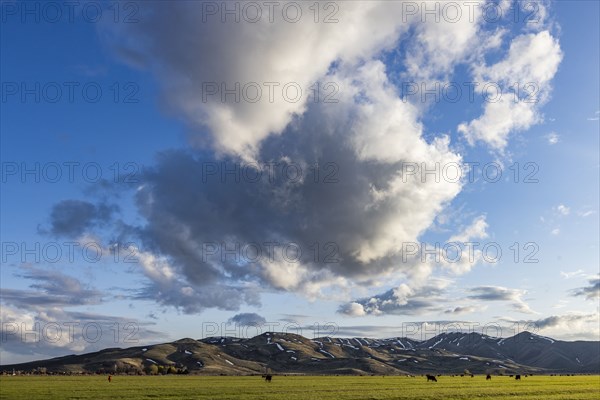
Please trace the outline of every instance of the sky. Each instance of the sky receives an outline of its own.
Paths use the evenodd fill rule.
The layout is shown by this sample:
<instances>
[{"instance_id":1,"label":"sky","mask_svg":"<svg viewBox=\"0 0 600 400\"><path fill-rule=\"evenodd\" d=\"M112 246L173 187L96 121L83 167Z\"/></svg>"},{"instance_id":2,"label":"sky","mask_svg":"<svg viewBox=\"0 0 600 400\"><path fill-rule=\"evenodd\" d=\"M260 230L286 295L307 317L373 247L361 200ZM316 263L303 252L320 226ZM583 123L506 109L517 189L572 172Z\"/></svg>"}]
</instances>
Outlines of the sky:
<instances>
[{"instance_id":1,"label":"sky","mask_svg":"<svg viewBox=\"0 0 600 400\"><path fill-rule=\"evenodd\" d=\"M334 336L431 338L439 333L458 330L507 337L526 330L564 340L600 340L600 269L599 251L600 7L597 1L548 1L522 2L477 0L473 2L351 1L293 2L130 1L116 2L1 2L0 73L1 187L0 364L6 364L102 349L221 335L249 337L268 331L294 332L309 337Z\"/></svg>"}]
</instances>

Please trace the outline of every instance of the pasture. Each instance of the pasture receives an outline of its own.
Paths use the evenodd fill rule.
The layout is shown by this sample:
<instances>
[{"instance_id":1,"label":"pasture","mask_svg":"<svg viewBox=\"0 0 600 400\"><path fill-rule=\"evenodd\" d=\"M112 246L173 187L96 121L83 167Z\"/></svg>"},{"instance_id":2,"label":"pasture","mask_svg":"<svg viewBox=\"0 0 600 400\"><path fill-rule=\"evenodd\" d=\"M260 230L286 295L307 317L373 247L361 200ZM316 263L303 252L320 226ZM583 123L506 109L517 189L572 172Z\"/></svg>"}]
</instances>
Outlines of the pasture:
<instances>
[{"instance_id":1,"label":"pasture","mask_svg":"<svg viewBox=\"0 0 600 400\"><path fill-rule=\"evenodd\" d=\"M0 399L7 400L121 399L133 400L144 399L208 399L215 400L226 399L249 400L325 400L412 399L416 400L431 399L505 399L584 400L600 398L600 376L533 376L517 381L508 377L492 376L492 381L486 381L485 375L470 377L458 377L442 376L437 378L438 382L427 382L425 377L369 376L274 376L272 383L266 383L260 376L246 377L224 377L179 375L151 376L114 376L110 384L106 375L91 376L0 376Z\"/></svg>"}]
</instances>

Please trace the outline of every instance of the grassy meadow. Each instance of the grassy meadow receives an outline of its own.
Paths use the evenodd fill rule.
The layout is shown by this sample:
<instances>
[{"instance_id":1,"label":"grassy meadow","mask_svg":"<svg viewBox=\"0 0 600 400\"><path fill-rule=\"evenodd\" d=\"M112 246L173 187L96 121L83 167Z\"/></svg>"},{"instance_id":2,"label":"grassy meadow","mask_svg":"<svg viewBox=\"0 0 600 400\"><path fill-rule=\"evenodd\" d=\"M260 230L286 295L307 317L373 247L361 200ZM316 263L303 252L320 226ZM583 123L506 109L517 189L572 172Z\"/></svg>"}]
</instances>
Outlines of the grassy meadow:
<instances>
[{"instance_id":1,"label":"grassy meadow","mask_svg":"<svg viewBox=\"0 0 600 400\"><path fill-rule=\"evenodd\" d=\"M439 377L437 382L426 382L425 377L363 376L318 377L298 376L274 376L272 383L267 383L259 377L218 377L196 376L113 376L113 381L109 383L106 376L0 376L0 400L109 399L178 399L301 400L323 400L412 399L416 400L431 399L508 399L579 400L600 398L600 376L543 376L523 377L520 382L508 377L493 376L492 381L486 381L485 376L465 377Z\"/></svg>"}]
</instances>

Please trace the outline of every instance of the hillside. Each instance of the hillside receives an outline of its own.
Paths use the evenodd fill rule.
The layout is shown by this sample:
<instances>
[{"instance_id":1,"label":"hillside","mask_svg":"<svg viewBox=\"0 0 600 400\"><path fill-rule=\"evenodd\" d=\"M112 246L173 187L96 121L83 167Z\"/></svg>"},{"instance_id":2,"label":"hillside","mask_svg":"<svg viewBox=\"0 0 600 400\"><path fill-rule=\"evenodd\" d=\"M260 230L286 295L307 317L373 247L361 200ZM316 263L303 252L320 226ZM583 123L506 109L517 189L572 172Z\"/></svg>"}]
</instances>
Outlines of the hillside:
<instances>
[{"instance_id":1,"label":"hillside","mask_svg":"<svg viewBox=\"0 0 600 400\"><path fill-rule=\"evenodd\" d=\"M561 341L525 332L509 338L495 338L475 333L444 333L424 341L402 338L377 339L361 338L337 338L325 337L311 340L297 334L269 332L252 338L215 337L196 340L187 338L168 343L119 349L107 349L97 352L18 364L0 366L0 372L31 371L42 368L50 372L86 372L157 373L157 369L189 373L211 375L244 375L264 373L266 367L275 374L333 374L348 375L369 374L386 375L436 373L443 374L481 373L505 374L600 373L600 342L582 341L571 342Z\"/></svg>"}]
</instances>

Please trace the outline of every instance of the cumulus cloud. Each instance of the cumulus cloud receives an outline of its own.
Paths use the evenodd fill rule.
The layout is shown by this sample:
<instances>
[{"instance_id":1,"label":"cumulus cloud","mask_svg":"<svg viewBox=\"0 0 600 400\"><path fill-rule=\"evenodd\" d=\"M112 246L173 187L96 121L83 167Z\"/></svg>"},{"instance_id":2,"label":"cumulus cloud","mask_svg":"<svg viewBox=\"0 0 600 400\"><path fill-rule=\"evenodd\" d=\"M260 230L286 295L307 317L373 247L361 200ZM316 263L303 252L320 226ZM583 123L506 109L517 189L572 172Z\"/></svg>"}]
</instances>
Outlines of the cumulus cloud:
<instances>
[{"instance_id":1,"label":"cumulus cloud","mask_svg":"<svg viewBox=\"0 0 600 400\"><path fill-rule=\"evenodd\" d=\"M406 284L401 284L397 287L380 294L364 298L342 305L338 310L339 313L350 316L379 315L389 314L400 315L417 315L429 312L437 311L441 311L445 300L442 295L444 294L444 290L451 282L443 280L431 280L429 284L419 287L411 287Z\"/></svg>"},{"instance_id":2,"label":"cumulus cloud","mask_svg":"<svg viewBox=\"0 0 600 400\"><path fill-rule=\"evenodd\" d=\"M477 88L482 91L489 82L502 90L498 93L488 93L491 97L485 102L483 115L467 123L463 123L458 126L458 131L463 134L471 145L480 140L496 150L501 151L507 146L509 134L516 131L523 131L542 120L538 108L548 100L551 88L550 83L557 71L563 56L558 41L547 30L537 33L523 34L512 40L508 54L504 59L493 65L481 65L475 69L476 82L482 82ZM510 91L509 86L513 84L518 83L520 93L515 94Z\"/></svg>"},{"instance_id":3,"label":"cumulus cloud","mask_svg":"<svg viewBox=\"0 0 600 400\"><path fill-rule=\"evenodd\" d=\"M481 30L480 25L483 21L481 10L479 8L468 18L463 17L453 20L448 13L442 19L439 10L435 18L428 18L415 25L413 34L414 40L408 48L404 64L407 71L406 75L418 81L425 82L434 82L438 79L445 79L452 71L457 64L473 57L479 48L494 47L502 32L487 33ZM436 9L441 10L440 3L435 3L430 10ZM460 12L467 12L466 8L461 8ZM473 47L475 41L477 43L475 51Z\"/></svg>"},{"instance_id":4,"label":"cumulus cloud","mask_svg":"<svg viewBox=\"0 0 600 400\"><path fill-rule=\"evenodd\" d=\"M528 330L545 334L555 338L559 338L565 340L580 340L584 339L597 341L600 334L600 314L596 313L577 313L574 312L560 315L553 315L543 318L535 320L521 320L507 319L507 321L513 324L517 323L524 327Z\"/></svg>"},{"instance_id":5,"label":"cumulus cloud","mask_svg":"<svg viewBox=\"0 0 600 400\"><path fill-rule=\"evenodd\" d=\"M437 182L403 175L403 163L460 163L461 158L450 150L447 137L426 143L415 115L388 83L383 63L375 60L362 66L350 76L348 71L340 70L331 78L348 83L337 104L310 107L304 115L282 133L265 139L256 157L262 164L278 164L273 180L258 164L238 164L235 158L205 158L183 151L164 152L156 165L140 177L142 183L136 194L136 203L147 224L130 230L140 237L148 252L164 255L168 267L144 267L144 273L159 285L172 285L173 290L164 288L157 293L165 302L172 303L181 298L180 286L188 286L191 300L183 309L191 312L201 309L203 303L214 306L213 298L227 298L229 310L237 304L222 288L217 290L223 296L198 296L221 284L249 287L262 283L280 290L297 291L317 299L327 287L346 288L350 279L359 282L393 271L408 272L415 264L402 263L402 243L413 242L430 226L435 217L461 190L463 182ZM248 172L254 177L262 174L263 179L255 181L206 175L206 165ZM292 165L304 172L298 180L289 180L280 172ZM292 243L300 249L297 259L286 259L285 246ZM320 171L320 179L314 179L314 165L330 166ZM278 243L273 252L269 252L265 243ZM323 181L328 174L336 179ZM245 254L251 244L251 257ZM155 274L168 274L158 280ZM151 296L152 290L142 296Z\"/></svg>"},{"instance_id":6,"label":"cumulus cloud","mask_svg":"<svg viewBox=\"0 0 600 400\"><path fill-rule=\"evenodd\" d=\"M57 307L46 307L42 310L34 311L3 305L0 309L0 335L4 344L0 347L0 356L3 364L25 362L34 359L44 359L52 357L64 356L66 351L70 353L86 353L108 348L133 346L155 342L168 338L164 333L152 329L153 324L145 322L135 318L128 318L85 312L67 311Z\"/></svg>"},{"instance_id":7,"label":"cumulus cloud","mask_svg":"<svg viewBox=\"0 0 600 400\"><path fill-rule=\"evenodd\" d=\"M292 3L294 9L300 4L302 18L293 23L282 18L282 11L290 2L281 3L271 19L266 14L254 23L227 18L223 21L220 14L209 16L203 2L181 2L173 5L158 1L140 4L140 23L120 27L125 32L117 32L114 42L119 54L124 55L135 64L141 64L155 72L163 86L167 103L195 129L208 129L215 149L222 153L235 154L250 160L256 155L261 141L271 134L281 133L295 116L305 112L312 85L325 75L333 62L353 63L369 59L380 51L394 45L401 32L407 31L407 23L401 23L401 3L365 2L338 3L337 23L315 23L308 3ZM222 83L229 89L257 82L264 94L255 101L234 101L231 95L228 101L222 101L220 89ZM297 99L293 88L288 97L298 101L284 101L283 92L286 83L301 88L303 95ZM219 95L201 97L214 82L219 88ZM271 90L268 85L274 88L272 97L267 95ZM205 138L195 137L201 143ZM254 90L249 97L255 99Z\"/></svg>"},{"instance_id":8,"label":"cumulus cloud","mask_svg":"<svg viewBox=\"0 0 600 400\"><path fill-rule=\"evenodd\" d=\"M517 289L512 289L499 286L480 286L469 289L470 292L475 293L467 297L470 299L486 301L502 301L509 302L516 311L523 313L534 313L521 297L526 294L526 291Z\"/></svg>"},{"instance_id":9,"label":"cumulus cloud","mask_svg":"<svg viewBox=\"0 0 600 400\"><path fill-rule=\"evenodd\" d=\"M340 2L337 24L315 24L312 18L303 18L299 23L263 18L257 23L221 21L220 15L205 15L203 2L148 2L140 4L138 24L112 24L104 29L112 48L125 60L153 73L162 89L164 103L189 126L192 149L161 152L155 165L142 172L134 203L144 222L136 226L123 225L120 240L134 239L140 243L139 270L147 279L145 286L132 294L137 299L155 299L159 304L174 306L186 313L198 313L208 307L236 310L243 304L259 305L261 289L301 293L312 300L323 297L350 300L349 290L358 285L370 286L383 280L400 282L369 305L362 300L343 306L347 313L407 312L435 308L427 294L434 293L435 285L427 281L437 266L459 273L467 272L482 258L476 251L474 260L462 255L460 263L405 257L403 244L416 243L450 202L461 192L464 183L421 179L422 166L462 164L462 157L451 145L449 136L426 131L423 122L423 107L403 100L392 76L399 72L415 79L445 79L459 64L482 59L488 49L500 52L507 30L484 30L479 10L473 19L463 18L457 23L423 23L418 15L404 15L402 2ZM538 79L544 85L543 99L561 56L557 41L546 31L517 37L499 63L475 67L472 73L486 80ZM488 142L505 145L508 132L530 124L536 111L529 106L506 104L493 118L523 115L522 122L499 128L482 120L469 123L466 136L478 139L484 131L496 131ZM306 95L315 83L333 83L335 102L311 101L307 95L296 101L270 97L264 83L275 84L277 94L285 83L297 83ZM221 89L257 82L264 95L255 101L233 99L236 95L221 96ZM487 237L487 224L484 215L452 237L457 240ZM385 62L387 51L398 51L402 67L391 72ZM407 174L406 165L416 166L416 174ZM299 173L298 179L289 179L289 169ZM304 15L311 15L306 4L302 4ZM82 233L80 224L70 232Z\"/></svg>"},{"instance_id":10,"label":"cumulus cloud","mask_svg":"<svg viewBox=\"0 0 600 400\"><path fill-rule=\"evenodd\" d=\"M365 307L361 304L357 302L349 302L351 303L344 304L340 306L338 312L350 316L362 316L366 315Z\"/></svg>"}]
</instances>

